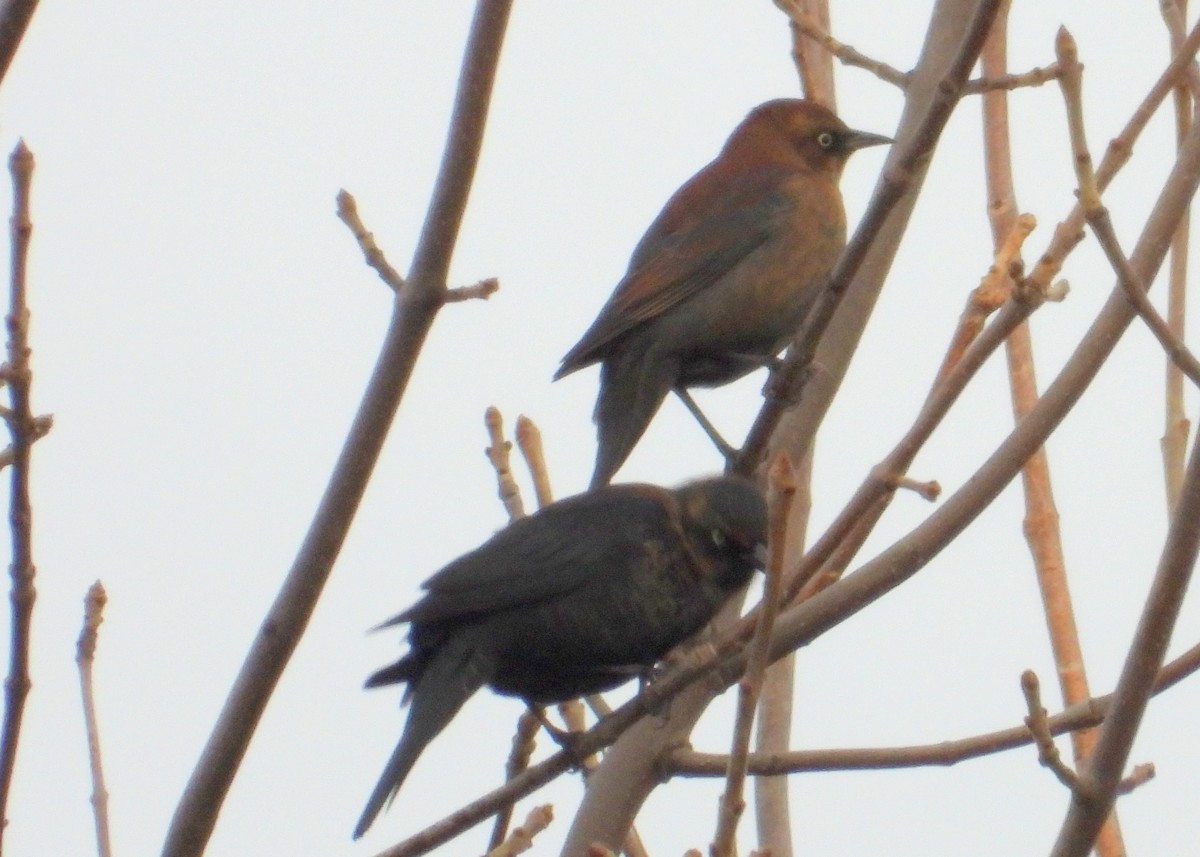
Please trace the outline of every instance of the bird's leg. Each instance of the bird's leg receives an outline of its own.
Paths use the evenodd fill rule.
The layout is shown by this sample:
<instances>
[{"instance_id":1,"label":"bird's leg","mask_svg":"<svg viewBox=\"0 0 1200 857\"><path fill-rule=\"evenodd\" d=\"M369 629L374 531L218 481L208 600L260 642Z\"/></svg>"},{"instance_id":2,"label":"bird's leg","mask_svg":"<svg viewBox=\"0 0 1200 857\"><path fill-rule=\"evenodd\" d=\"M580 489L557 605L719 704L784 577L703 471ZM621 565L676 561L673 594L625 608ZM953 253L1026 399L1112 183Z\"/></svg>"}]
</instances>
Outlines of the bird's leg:
<instances>
[{"instance_id":1,"label":"bird's leg","mask_svg":"<svg viewBox=\"0 0 1200 857\"><path fill-rule=\"evenodd\" d=\"M741 364L746 367L746 371L752 371L759 368L766 368L770 372L774 372L783 362L780 357L770 354L747 354L737 353L729 355L725 358L731 365Z\"/></svg>"},{"instance_id":2,"label":"bird's leg","mask_svg":"<svg viewBox=\"0 0 1200 857\"><path fill-rule=\"evenodd\" d=\"M685 388L679 386L673 390L714 444L728 463L736 456L738 451L731 446L719 433L715 427L703 413Z\"/></svg>"},{"instance_id":3,"label":"bird's leg","mask_svg":"<svg viewBox=\"0 0 1200 857\"><path fill-rule=\"evenodd\" d=\"M562 729L551 722L544 707L527 702L528 709L538 720L542 726L559 747L570 755L573 759L576 767L582 767L586 758L577 750L580 733Z\"/></svg>"}]
</instances>

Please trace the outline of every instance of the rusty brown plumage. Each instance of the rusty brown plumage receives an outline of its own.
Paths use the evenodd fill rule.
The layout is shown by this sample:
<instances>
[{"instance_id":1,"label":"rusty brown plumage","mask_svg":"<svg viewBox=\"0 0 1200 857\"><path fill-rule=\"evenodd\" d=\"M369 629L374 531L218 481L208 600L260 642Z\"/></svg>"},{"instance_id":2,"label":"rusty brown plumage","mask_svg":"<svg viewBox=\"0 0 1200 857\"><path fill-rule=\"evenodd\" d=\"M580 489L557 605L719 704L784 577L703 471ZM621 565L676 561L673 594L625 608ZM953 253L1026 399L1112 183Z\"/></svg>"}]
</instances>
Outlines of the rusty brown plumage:
<instances>
[{"instance_id":1,"label":"rusty brown plumage","mask_svg":"<svg viewBox=\"0 0 1200 857\"><path fill-rule=\"evenodd\" d=\"M890 142L886 137L852 130L826 108L803 100L779 99L759 106L736 128L717 158L681 187L669 201L633 252L629 269L591 327L562 360L556 379L593 363L601 363L600 389L594 415L599 448L591 487L608 484L640 438L670 390L723 385L769 363L794 334L845 243L846 223L838 182L847 158L858 148Z\"/></svg>"}]
</instances>

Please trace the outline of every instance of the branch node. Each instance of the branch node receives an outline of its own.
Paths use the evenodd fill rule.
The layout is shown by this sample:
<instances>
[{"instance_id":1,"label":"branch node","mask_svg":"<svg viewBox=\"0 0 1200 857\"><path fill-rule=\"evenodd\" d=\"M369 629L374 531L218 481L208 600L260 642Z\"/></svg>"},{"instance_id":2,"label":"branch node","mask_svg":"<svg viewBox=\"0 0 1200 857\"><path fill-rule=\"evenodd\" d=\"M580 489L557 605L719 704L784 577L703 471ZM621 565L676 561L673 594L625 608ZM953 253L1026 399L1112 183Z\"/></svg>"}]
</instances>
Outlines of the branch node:
<instances>
[{"instance_id":1,"label":"branch node","mask_svg":"<svg viewBox=\"0 0 1200 857\"><path fill-rule=\"evenodd\" d=\"M491 444L483 451L495 470L498 484L498 494L512 520L524 517L525 513L520 491L513 476L510 465L511 442L504 438L502 414L497 407L491 405L485 412L485 423Z\"/></svg>"},{"instance_id":2,"label":"branch node","mask_svg":"<svg viewBox=\"0 0 1200 857\"><path fill-rule=\"evenodd\" d=\"M337 215L350 230L358 244L366 262L395 293L399 294L406 282L399 273L387 260L383 252L378 246L372 233L366 229L359 215L355 198L347 191L343 189L337 195Z\"/></svg>"},{"instance_id":3,"label":"branch node","mask_svg":"<svg viewBox=\"0 0 1200 857\"><path fill-rule=\"evenodd\" d=\"M474 299L486 300L500 288L498 277L489 277L469 286L458 287L449 289L446 294L444 299L446 303L459 302Z\"/></svg>"},{"instance_id":4,"label":"branch node","mask_svg":"<svg viewBox=\"0 0 1200 857\"><path fill-rule=\"evenodd\" d=\"M1156 776L1156 769L1154 763L1149 762L1136 765L1128 776L1121 780L1117 788L1117 794L1126 795L1143 785Z\"/></svg>"},{"instance_id":5,"label":"branch node","mask_svg":"<svg viewBox=\"0 0 1200 857\"><path fill-rule=\"evenodd\" d=\"M1039 763L1048 768L1054 773L1061 783L1073 792L1081 791L1080 777L1063 760L1055 744L1050 730L1047 711L1042 704L1040 696L1040 683L1035 673L1031 670L1026 670L1021 677L1021 684L1028 711L1025 721L1037 747L1039 756Z\"/></svg>"}]
</instances>

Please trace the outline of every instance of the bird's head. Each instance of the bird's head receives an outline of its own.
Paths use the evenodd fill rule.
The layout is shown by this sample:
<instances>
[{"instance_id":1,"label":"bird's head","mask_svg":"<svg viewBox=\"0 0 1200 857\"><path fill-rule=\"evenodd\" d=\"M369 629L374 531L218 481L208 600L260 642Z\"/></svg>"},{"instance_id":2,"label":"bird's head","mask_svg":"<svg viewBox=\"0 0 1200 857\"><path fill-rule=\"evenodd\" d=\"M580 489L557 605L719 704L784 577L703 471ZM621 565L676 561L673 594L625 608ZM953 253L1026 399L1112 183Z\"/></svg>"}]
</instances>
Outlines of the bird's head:
<instances>
[{"instance_id":1,"label":"bird's head","mask_svg":"<svg viewBox=\"0 0 1200 857\"><path fill-rule=\"evenodd\" d=\"M756 107L734 131L726 146L726 153L736 158L756 160L777 160L794 163L812 171L839 176L850 155L859 149L893 142L890 137L851 129L829 109L815 102L797 99L776 99Z\"/></svg>"},{"instance_id":2,"label":"bird's head","mask_svg":"<svg viewBox=\"0 0 1200 857\"><path fill-rule=\"evenodd\" d=\"M732 590L747 583L753 570L764 568L766 562L767 512L762 493L755 484L746 479L731 477L718 477L691 482L677 489L685 527L692 544L706 555L717 561L722 571L721 583Z\"/></svg>"}]
</instances>

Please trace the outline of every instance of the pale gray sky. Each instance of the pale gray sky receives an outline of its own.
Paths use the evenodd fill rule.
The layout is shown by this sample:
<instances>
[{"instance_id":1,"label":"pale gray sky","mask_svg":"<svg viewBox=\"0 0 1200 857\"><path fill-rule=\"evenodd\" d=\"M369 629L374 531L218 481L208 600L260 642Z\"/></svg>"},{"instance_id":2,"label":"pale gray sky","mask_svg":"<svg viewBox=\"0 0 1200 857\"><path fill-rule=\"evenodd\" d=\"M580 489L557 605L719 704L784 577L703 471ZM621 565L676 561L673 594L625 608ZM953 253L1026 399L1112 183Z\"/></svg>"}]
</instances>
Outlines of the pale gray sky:
<instances>
[{"instance_id":1,"label":"pale gray sky","mask_svg":"<svg viewBox=\"0 0 1200 857\"><path fill-rule=\"evenodd\" d=\"M37 591L32 691L5 839L13 854L94 854L74 651L84 592L99 577L110 592L96 673L117 853L155 854L177 799L260 620L294 555L361 393L389 314L389 297L334 214L334 194L346 187L397 268L406 269L438 162L472 2L43 3L0 95L0 149L24 137L37 156L30 290L36 407L57 422L35 451ZM403 725L395 691L361 692L362 678L398 652L401 634L364 631L412 601L421 580L504 524L484 448L483 408L529 414L542 428L556 492L582 490L592 469L594 371L551 384L550 375L620 278L634 244L673 189L715 154L731 128L757 102L797 93L785 20L770 2L611 0L605 4L523 0L513 11L481 165L452 270L456 284L498 275L503 289L490 301L449 306L439 317L328 590L260 728L210 844L209 855L371 855L499 783L519 703L480 695L423 756L396 803L359 845L349 831ZM1055 702L1054 674L1021 527L1021 496L1012 489L918 578L815 643L800 657L796 741L806 747L925 743L1010 726L1025 714L1017 676L1032 666ZM967 99L951 122L911 228L850 375L818 441L815 526L822 526L907 426L925 394L966 295L990 264L977 99ZM1166 529L1158 455L1162 359L1148 332L1136 326L1049 448L1093 690L1111 690ZM944 770L799 776L791 780L801 851L824 855L1042 854L1050 848L1068 796L1027 749ZM1010 46L1014 70L1049 64L1060 22L1079 39L1094 149L1116 132L1166 61L1156 2L1016 2ZM1156 762L1159 778L1119 804L1131 855L1193 852L1200 755L1194 736L1200 681L1192 680L1153 703L1133 760ZM1074 198L1060 97L1055 86L1017 92L1012 103L1020 204L1042 224L1027 246L1038 253ZM914 467L913 475L955 490L1011 426L1002 359L992 361ZM1033 325L1041 379L1049 379L1092 319L1114 279L1090 244L1071 259L1069 300L1040 310ZM718 457L679 405L669 402L619 477L672 484L719 467ZM837 36L902 69L915 60L929 3L835 3ZM653 855L677 854L711 841L718 785L688 781L659 790L639 823ZM1132 165L1106 197L1128 248L1169 164L1171 123L1166 113L1151 125ZM890 134L902 105L898 91L857 70L838 70L840 113L854 127ZM700 399L736 439L760 404L757 376ZM843 184L852 223L862 211L884 154L872 149L853 158ZM581 787L568 776L532 800L555 802L559 820L538 840L537 853L555 854ZM930 513L929 505L901 495L863 556L868 557ZM696 733L695 746L717 752L728 745L724 699ZM1187 606L1174 651L1200 637L1200 613ZM448 856L480 853L484 825L443 849Z\"/></svg>"}]
</instances>

